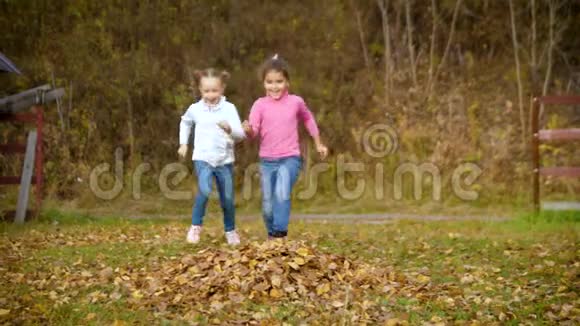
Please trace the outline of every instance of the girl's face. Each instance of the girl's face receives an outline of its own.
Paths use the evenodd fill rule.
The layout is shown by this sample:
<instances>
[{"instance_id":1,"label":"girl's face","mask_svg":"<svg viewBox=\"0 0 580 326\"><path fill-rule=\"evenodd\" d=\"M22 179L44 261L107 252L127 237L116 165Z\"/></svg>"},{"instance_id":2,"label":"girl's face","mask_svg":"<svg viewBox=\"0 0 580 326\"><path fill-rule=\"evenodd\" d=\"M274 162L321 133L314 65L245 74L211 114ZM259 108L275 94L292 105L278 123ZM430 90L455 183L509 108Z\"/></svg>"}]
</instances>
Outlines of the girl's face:
<instances>
[{"instance_id":1,"label":"girl's face","mask_svg":"<svg viewBox=\"0 0 580 326\"><path fill-rule=\"evenodd\" d=\"M266 91L266 95L276 100L281 98L284 93L288 90L289 86L289 82L284 76L282 72L275 70L271 70L266 73L264 80L264 87Z\"/></svg>"},{"instance_id":2,"label":"girl's face","mask_svg":"<svg viewBox=\"0 0 580 326\"><path fill-rule=\"evenodd\" d=\"M224 85L220 79L215 77L201 77L199 89L202 98L206 103L214 105L218 103L220 99L224 92Z\"/></svg>"}]
</instances>

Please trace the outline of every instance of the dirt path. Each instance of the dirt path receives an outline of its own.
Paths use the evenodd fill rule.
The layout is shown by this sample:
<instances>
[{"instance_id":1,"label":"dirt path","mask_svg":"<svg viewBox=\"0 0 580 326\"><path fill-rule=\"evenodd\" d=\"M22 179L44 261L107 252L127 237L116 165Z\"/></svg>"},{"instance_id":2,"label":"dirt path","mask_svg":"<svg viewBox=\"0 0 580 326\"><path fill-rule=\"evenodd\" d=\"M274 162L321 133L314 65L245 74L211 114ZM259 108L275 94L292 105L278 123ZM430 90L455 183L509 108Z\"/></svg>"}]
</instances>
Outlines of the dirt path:
<instances>
[{"instance_id":1,"label":"dirt path","mask_svg":"<svg viewBox=\"0 0 580 326\"><path fill-rule=\"evenodd\" d=\"M352 223L352 222L368 224L379 224L392 223L398 220L436 221L504 221L510 218L499 216L462 216L440 215L424 215L414 214L392 213L385 213L383 214L294 214L291 216L291 220L302 220L306 222L327 222ZM239 218L256 218L243 216Z\"/></svg>"},{"instance_id":2,"label":"dirt path","mask_svg":"<svg viewBox=\"0 0 580 326\"><path fill-rule=\"evenodd\" d=\"M505 221L511 219L504 216L478 216L432 215L417 214L395 213L388 213L378 214L291 214L291 220L302 220L306 222L327 222L350 223L354 222L368 224L378 224L391 223L397 220L437 221ZM177 215L137 215L128 217L137 219L144 218L186 219L190 218L189 214ZM241 215L235 216L239 220L252 220L262 218L258 213L251 215Z\"/></svg>"}]
</instances>

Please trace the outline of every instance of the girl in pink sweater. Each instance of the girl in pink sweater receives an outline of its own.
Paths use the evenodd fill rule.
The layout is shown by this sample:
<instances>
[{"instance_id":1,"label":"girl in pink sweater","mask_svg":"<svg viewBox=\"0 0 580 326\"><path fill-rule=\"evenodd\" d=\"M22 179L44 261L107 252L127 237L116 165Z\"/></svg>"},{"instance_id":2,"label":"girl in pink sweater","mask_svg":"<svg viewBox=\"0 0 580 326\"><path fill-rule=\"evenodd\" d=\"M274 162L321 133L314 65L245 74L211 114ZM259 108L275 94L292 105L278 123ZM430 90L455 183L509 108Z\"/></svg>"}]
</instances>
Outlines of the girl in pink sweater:
<instances>
[{"instance_id":1,"label":"girl in pink sweater","mask_svg":"<svg viewBox=\"0 0 580 326\"><path fill-rule=\"evenodd\" d=\"M323 159L328 155L328 149L320 140L318 127L312 114L301 97L288 93L290 78L287 63L276 55L264 62L260 70L260 76L263 82L266 95L256 100L251 109L249 121L244 121L242 125L248 138L259 137L260 143L259 153L261 166L262 203L263 217L269 239L276 238L286 238L288 230L291 202L291 192L302 166L302 160L300 154L298 131L298 123L302 122L313 139L317 150Z\"/></svg>"}]
</instances>

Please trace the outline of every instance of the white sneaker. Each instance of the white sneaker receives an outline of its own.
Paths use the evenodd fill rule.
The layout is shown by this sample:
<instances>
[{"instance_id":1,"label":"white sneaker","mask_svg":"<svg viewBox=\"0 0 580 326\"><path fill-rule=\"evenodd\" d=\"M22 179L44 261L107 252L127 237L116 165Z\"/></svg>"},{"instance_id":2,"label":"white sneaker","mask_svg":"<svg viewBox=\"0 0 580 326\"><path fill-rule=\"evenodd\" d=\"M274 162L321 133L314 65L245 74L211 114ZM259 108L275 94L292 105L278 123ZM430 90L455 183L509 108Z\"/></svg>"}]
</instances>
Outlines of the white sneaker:
<instances>
[{"instance_id":1,"label":"white sneaker","mask_svg":"<svg viewBox=\"0 0 580 326\"><path fill-rule=\"evenodd\" d=\"M240 238L238 234L235 230L231 230L233 231L226 232L225 234L227 241L228 244L231 245L239 245L240 243Z\"/></svg>"},{"instance_id":2,"label":"white sneaker","mask_svg":"<svg viewBox=\"0 0 580 326\"><path fill-rule=\"evenodd\" d=\"M198 225L192 225L189 230L187 234L186 241L193 244L197 243L200 241L200 237L202 229L202 226Z\"/></svg>"}]
</instances>

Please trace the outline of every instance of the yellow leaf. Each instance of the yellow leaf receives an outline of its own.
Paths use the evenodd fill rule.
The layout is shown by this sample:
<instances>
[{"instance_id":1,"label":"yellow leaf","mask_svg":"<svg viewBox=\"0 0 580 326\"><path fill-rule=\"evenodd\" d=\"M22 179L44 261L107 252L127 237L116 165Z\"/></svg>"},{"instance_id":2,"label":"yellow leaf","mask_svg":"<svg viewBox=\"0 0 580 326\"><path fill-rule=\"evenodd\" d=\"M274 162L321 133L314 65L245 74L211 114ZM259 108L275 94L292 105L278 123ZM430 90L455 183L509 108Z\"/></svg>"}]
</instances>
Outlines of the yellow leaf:
<instances>
[{"instance_id":1,"label":"yellow leaf","mask_svg":"<svg viewBox=\"0 0 580 326\"><path fill-rule=\"evenodd\" d=\"M281 278L277 275L273 275L271 278L271 282L273 286L278 287L280 287L281 283Z\"/></svg>"},{"instance_id":2,"label":"yellow leaf","mask_svg":"<svg viewBox=\"0 0 580 326\"><path fill-rule=\"evenodd\" d=\"M288 265L294 269L297 270L301 267L300 266L294 262L288 262Z\"/></svg>"},{"instance_id":3,"label":"yellow leaf","mask_svg":"<svg viewBox=\"0 0 580 326\"><path fill-rule=\"evenodd\" d=\"M330 291L330 285L329 283L325 283L317 287L317 295L319 295L319 296Z\"/></svg>"},{"instance_id":4,"label":"yellow leaf","mask_svg":"<svg viewBox=\"0 0 580 326\"><path fill-rule=\"evenodd\" d=\"M504 321L506 318L507 317L505 313L501 312L500 313L498 317L498 318L500 321Z\"/></svg>"},{"instance_id":5,"label":"yellow leaf","mask_svg":"<svg viewBox=\"0 0 580 326\"><path fill-rule=\"evenodd\" d=\"M296 257L295 259L294 257L294 262L299 265L304 265L306 263L304 259L300 257Z\"/></svg>"},{"instance_id":6,"label":"yellow leaf","mask_svg":"<svg viewBox=\"0 0 580 326\"><path fill-rule=\"evenodd\" d=\"M133 298L139 299L143 298L143 294L138 290L137 290L133 292L132 295Z\"/></svg>"},{"instance_id":7,"label":"yellow leaf","mask_svg":"<svg viewBox=\"0 0 580 326\"><path fill-rule=\"evenodd\" d=\"M187 275L185 274L181 274L176 277L176 281L177 281L179 285L183 285L188 282Z\"/></svg>"},{"instance_id":8,"label":"yellow leaf","mask_svg":"<svg viewBox=\"0 0 580 326\"><path fill-rule=\"evenodd\" d=\"M96 314L94 313L90 313L84 318L87 320L91 320L95 318L96 316Z\"/></svg>"},{"instance_id":9,"label":"yellow leaf","mask_svg":"<svg viewBox=\"0 0 580 326\"><path fill-rule=\"evenodd\" d=\"M309 254L309 250L307 248L303 247L300 248L296 251L299 255L304 257L308 255Z\"/></svg>"},{"instance_id":10,"label":"yellow leaf","mask_svg":"<svg viewBox=\"0 0 580 326\"><path fill-rule=\"evenodd\" d=\"M10 312L10 310L6 309L0 309L0 316L5 316L9 314Z\"/></svg>"},{"instance_id":11,"label":"yellow leaf","mask_svg":"<svg viewBox=\"0 0 580 326\"><path fill-rule=\"evenodd\" d=\"M274 298L280 298L282 295L282 293L278 290L274 288L270 290L270 296Z\"/></svg>"},{"instance_id":12,"label":"yellow leaf","mask_svg":"<svg viewBox=\"0 0 580 326\"><path fill-rule=\"evenodd\" d=\"M441 317L439 316L433 316L430 321L436 323L438 323L443 321Z\"/></svg>"},{"instance_id":13,"label":"yellow leaf","mask_svg":"<svg viewBox=\"0 0 580 326\"><path fill-rule=\"evenodd\" d=\"M425 275L420 274L420 275L417 276L417 281L421 283L428 283L430 281L430 277Z\"/></svg>"},{"instance_id":14,"label":"yellow leaf","mask_svg":"<svg viewBox=\"0 0 580 326\"><path fill-rule=\"evenodd\" d=\"M342 267L346 270L349 270L350 268L350 262L347 260L344 261L344 266Z\"/></svg>"},{"instance_id":15,"label":"yellow leaf","mask_svg":"<svg viewBox=\"0 0 580 326\"><path fill-rule=\"evenodd\" d=\"M451 239L456 239L462 236L460 235L462 234L450 232L449 234L448 232L448 237Z\"/></svg>"},{"instance_id":16,"label":"yellow leaf","mask_svg":"<svg viewBox=\"0 0 580 326\"><path fill-rule=\"evenodd\" d=\"M385 324L385 326L396 326L400 324L402 322L397 318L394 318L387 320Z\"/></svg>"},{"instance_id":17,"label":"yellow leaf","mask_svg":"<svg viewBox=\"0 0 580 326\"><path fill-rule=\"evenodd\" d=\"M176 304L181 301L182 297L182 294L177 294L174 298L172 302L174 304Z\"/></svg>"}]
</instances>

